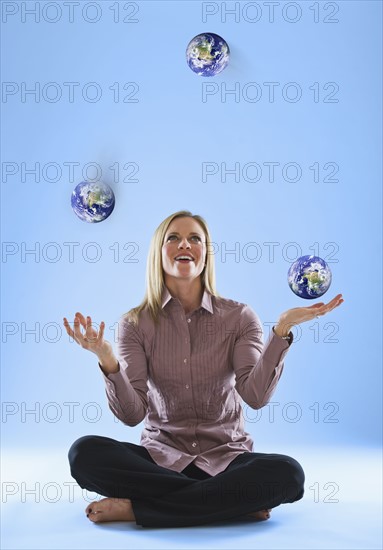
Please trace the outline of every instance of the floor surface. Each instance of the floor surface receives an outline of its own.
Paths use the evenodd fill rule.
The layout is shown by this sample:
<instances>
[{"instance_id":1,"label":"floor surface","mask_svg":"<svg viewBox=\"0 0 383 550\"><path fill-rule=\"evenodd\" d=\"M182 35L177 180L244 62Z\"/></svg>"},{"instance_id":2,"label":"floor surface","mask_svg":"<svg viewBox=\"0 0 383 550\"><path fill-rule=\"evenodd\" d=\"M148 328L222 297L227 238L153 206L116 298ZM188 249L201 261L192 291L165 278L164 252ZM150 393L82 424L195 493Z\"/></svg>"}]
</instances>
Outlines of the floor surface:
<instances>
[{"instance_id":1,"label":"floor surface","mask_svg":"<svg viewBox=\"0 0 383 550\"><path fill-rule=\"evenodd\" d=\"M175 528L144 528L133 523L116 522L100 525L90 523L83 512L88 502L101 497L81 490L70 476L66 459L66 450L36 454L29 451L8 451L3 453L2 468L2 535L1 546L3 550L42 549L58 550L75 549L168 549L268 549L273 550L324 549L361 550L382 549L382 480L381 455L378 449L342 448L289 450L284 447L283 452L295 457L302 465L306 473L305 497L297 503L281 505L273 510L271 519L264 522L256 522L245 518L206 526Z\"/></svg>"}]
</instances>

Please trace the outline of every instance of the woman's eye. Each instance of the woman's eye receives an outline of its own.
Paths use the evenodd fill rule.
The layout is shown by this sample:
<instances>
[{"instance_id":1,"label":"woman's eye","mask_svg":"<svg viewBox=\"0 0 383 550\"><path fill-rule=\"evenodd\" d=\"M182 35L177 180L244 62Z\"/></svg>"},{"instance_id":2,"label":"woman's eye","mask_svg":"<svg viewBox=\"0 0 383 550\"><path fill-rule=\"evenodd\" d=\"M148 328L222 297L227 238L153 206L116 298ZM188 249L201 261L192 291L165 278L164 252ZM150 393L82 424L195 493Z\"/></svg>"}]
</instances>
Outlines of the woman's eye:
<instances>
[{"instance_id":1,"label":"woman's eye","mask_svg":"<svg viewBox=\"0 0 383 550\"><path fill-rule=\"evenodd\" d=\"M191 236L190 239L191 240L199 242L201 241L201 238L199 236L195 235L196 236ZM176 235L169 235L167 239L167 241L169 241L174 240L178 238Z\"/></svg>"}]
</instances>

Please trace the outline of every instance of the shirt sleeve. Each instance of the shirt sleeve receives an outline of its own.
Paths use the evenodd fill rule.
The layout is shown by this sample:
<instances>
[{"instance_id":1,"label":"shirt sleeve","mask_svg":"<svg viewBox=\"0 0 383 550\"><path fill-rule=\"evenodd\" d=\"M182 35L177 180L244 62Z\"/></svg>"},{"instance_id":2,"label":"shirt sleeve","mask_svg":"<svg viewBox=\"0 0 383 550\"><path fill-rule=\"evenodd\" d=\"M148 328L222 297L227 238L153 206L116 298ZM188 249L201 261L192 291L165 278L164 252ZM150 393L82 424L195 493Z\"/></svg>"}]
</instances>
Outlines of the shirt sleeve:
<instances>
[{"instance_id":1,"label":"shirt sleeve","mask_svg":"<svg viewBox=\"0 0 383 550\"><path fill-rule=\"evenodd\" d=\"M134 426L140 423L145 417L148 405L147 390L147 360L144 348L143 337L138 328L122 317L118 323L117 334L117 356L119 364L119 372L107 375L103 373L106 389L106 393L109 406L114 415L125 424L130 426ZM101 366L99 362L100 370Z\"/></svg>"},{"instance_id":2,"label":"shirt sleeve","mask_svg":"<svg viewBox=\"0 0 383 550\"><path fill-rule=\"evenodd\" d=\"M240 316L239 329L234 346L233 359L233 366L236 378L235 388L244 401L252 408L259 409L268 403L275 389L283 370L285 356L293 340L293 333L289 333L290 341L286 340L275 334L273 327L265 346L263 342L263 331L260 319L250 306L245 305Z\"/></svg>"}]
</instances>

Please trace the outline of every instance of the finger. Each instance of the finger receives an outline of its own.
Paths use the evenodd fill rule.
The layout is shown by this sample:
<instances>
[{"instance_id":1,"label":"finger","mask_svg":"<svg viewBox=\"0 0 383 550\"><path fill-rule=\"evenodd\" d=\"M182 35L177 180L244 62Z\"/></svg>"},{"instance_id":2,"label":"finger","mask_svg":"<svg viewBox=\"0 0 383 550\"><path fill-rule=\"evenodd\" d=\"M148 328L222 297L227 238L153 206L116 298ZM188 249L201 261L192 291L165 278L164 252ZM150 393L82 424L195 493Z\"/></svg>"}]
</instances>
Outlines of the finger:
<instances>
[{"instance_id":1,"label":"finger","mask_svg":"<svg viewBox=\"0 0 383 550\"><path fill-rule=\"evenodd\" d=\"M105 327L105 323L102 321L101 321L99 333L97 339L98 341L102 341L104 334Z\"/></svg>"},{"instance_id":2,"label":"finger","mask_svg":"<svg viewBox=\"0 0 383 550\"><path fill-rule=\"evenodd\" d=\"M91 317L89 316L86 317L86 322L85 326L86 330L86 335L89 337L93 336L92 335L92 324Z\"/></svg>"},{"instance_id":3,"label":"finger","mask_svg":"<svg viewBox=\"0 0 383 550\"><path fill-rule=\"evenodd\" d=\"M76 315L74 319L74 333L75 337L80 341L78 342L83 342L84 340L84 336L82 332L81 331L81 327L80 329L81 323L80 318Z\"/></svg>"},{"instance_id":4,"label":"finger","mask_svg":"<svg viewBox=\"0 0 383 550\"><path fill-rule=\"evenodd\" d=\"M338 302L333 305L332 306L330 310L333 310L334 309L343 303L345 301L342 299L341 298Z\"/></svg>"},{"instance_id":5,"label":"finger","mask_svg":"<svg viewBox=\"0 0 383 550\"><path fill-rule=\"evenodd\" d=\"M342 294L339 294L333 298L327 305L334 304L332 303L337 303L339 299L343 298L342 297Z\"/></svg>"},{"instance_id":6,"label":"finger","mask_svg":"<svg viewBox=\"0 0 383 550\"><path fill-rule=\"evenodd\" d=\"M81 324L85 329L86 327L86 322L85 318L80 312L76 312L76 315L79 319Z\"/></svg>"},{"instance_id":7,"label":"finger","mask_svg":"<svg viewBox=\"0 0 383 550\"><path fill-rule=\"evenodd\" d=\"M86 321L86 336L88 340L92 341L96 341L98 335L97 330L92 327L92 321L90 316L87 316Z\"/></svg>"},{"instance_id":8,"label":"finger","mask_svg":"<svg viewBox=\"0 0 383 550\"><path fill-rule=\"evenodd\" d=\"M80 320L78 316L77 317L77 313L74 318L73 324L74 326L74 328L75 332L77 328L77 331L80 327Z\"/></svg>"},{"instance_id":9,"label":"finger","mask_svg":"<svg viewBox=\"0 0 383 550\"><path fill-rule=\"evenodd\" d=\"M339 298L340 300L342 296L343 295L339 294L336 296L326 304L323 302L315 305L320 305L320 307L325 306L323 307L327 307L331 306L339 301Z\"/></svg>"},{"instance_id":10,"label":"finger","mask_svg":"<svg viewBox=\"0 0 383 550\"><path fill-rule=\"evenodd\" d=\"M340 304L344 302L344 300L338 297L336 301L333 300L326 305L320 310L317 313L317 315L323 315L331 311L336 307L340 305Z\"/></svg>"},{"instance_id":11,"label":"finger","mask_svg":"<svg viewBox=\"0 0 383 550\"><path fill-rule=\"evenodd\" d=\"M339 295L337 295L334 299L330 301L327 305L330 309L332 309L344 301L341 294Z\"/></svg>"},{"instance_id":12,"label":"finger","mask_svg":"<svg viewBox=\"0 0 383 550\"><path fill-rule=\"evenodd\" d=\"M69 336L70 335L73 339L74 337L74 333L69 324L68 320L65 317L63 318L64 326Z\"/></svg>"}]
</instances>

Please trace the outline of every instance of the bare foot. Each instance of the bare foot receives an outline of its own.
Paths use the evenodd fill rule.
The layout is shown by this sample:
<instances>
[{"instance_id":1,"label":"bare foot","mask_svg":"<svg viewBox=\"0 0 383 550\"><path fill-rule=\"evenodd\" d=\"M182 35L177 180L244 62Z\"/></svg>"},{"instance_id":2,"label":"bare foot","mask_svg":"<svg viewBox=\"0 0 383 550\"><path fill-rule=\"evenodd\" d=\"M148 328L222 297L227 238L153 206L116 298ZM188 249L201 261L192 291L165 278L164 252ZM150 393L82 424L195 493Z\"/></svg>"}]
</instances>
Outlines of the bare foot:
<instances>
[{"instance_id":1,"label":"bare foot","mask_svg":"<svg viewBox=\"0 0 383 550\"><path fill-rule=\"evenodd\" d=\"M266 509L264 510L255 512L247 514L249 516L262 521L270 518L270 515L271 509Z\"/></svg>"},{"instance_id":2,"label":"bare foot","mask_svg":"<svg viewBox=\"0 0 383 550\"><path fill-rule=\"evenodd\" d=\"M104 498L99 501L92 502L86 509L86 513L89 520L96 523L100 522L117 521L135 521L135 517L130 499L114 498Z\"/></svg>"}]
</instances>

